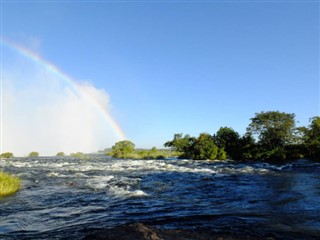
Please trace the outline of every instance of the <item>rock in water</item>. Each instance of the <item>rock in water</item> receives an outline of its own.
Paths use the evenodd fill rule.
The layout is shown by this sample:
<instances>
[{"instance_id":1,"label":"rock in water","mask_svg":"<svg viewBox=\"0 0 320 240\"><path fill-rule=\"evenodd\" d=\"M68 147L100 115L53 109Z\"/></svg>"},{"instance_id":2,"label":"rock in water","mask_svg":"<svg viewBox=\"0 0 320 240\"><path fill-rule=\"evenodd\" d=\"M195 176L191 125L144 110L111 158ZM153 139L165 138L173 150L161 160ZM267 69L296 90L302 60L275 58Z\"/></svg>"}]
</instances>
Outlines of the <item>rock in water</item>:
<instances>
[{"instance_id":1,"label":"rock in water","mask_svg":"<svg viewBox=\"0 0 320 240\"><path fill-rule=\"evenodd\" d=\"M120 226L114 228L96 231L85 237L84 240L273 240L277 239L272 237L250 236L240 236L229 234L224 234L216 233L212 231L204 229L194 230L196 231L181 229L158 229L153 227L147 226L141 223L137 223L128 225Z\"/></svg>"}]
</instances>

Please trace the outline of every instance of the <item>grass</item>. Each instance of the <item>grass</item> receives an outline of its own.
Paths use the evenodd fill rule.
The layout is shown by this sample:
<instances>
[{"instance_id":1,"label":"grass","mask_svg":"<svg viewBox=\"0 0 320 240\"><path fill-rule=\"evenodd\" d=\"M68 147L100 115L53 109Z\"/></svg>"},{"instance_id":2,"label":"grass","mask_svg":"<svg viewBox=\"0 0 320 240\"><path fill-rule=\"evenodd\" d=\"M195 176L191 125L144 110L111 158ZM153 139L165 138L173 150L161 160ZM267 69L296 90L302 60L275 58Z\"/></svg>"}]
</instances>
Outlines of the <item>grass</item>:
<instances>
[{"instance_id":1,"label":"grass","mask_svg":"<svg viewBox=\"0 0 320 240\"><path fill-rule=\"evenodd\" d=\"M0 197L9 195L14 193L18 191L20 187L20 179L4 172L0 171Z\"/></svg>"}]
</instances>

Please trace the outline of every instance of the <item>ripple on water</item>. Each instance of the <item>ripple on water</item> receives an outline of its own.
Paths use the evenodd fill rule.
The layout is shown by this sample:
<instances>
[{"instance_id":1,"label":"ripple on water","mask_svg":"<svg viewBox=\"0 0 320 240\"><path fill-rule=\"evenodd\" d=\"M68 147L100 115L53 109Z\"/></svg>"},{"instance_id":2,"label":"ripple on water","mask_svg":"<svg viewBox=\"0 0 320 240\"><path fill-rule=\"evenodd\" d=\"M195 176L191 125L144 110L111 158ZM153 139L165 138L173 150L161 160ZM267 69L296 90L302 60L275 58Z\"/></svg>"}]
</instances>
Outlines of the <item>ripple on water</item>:
<instances>
[{"instance_id":1,"label":"ripple on water","mask_svg":"<svg viewBox=\"0 0 320 240\"><path fill-rule=\"evenodd\" d=\"M319 217L320 209L318 200L320 196L320 164L308 161L296 162L279 165L267 163L236 163L232 161L157 160L117 160L103 157L85 161L68 157L64 158L42 158L36 159L21 158L0 161L1 168L9 172L17 174L22 180L22 190L6 199L0 199L0 214L1 220L0 237L23 238L24 234L34 237L42 235L50 238L50 232L62 232L71 236L84 227L106 227L126 223L143 221L167 227L211 227L220 231L227 226L231 229L263 229L270 231L290 231L299 225L299 231L311 231L314 236L320 235ZM289 226L288 230L282 226Z\"/></svg>"}]
</instances>

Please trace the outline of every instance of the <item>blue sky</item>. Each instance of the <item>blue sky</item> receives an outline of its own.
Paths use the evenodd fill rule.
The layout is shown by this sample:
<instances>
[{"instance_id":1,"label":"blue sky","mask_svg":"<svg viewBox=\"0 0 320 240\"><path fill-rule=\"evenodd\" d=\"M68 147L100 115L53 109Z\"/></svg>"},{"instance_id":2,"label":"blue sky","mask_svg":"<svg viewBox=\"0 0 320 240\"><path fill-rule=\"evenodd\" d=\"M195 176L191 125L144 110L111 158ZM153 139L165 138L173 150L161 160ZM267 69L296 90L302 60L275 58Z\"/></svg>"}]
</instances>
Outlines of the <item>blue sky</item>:
<instances>
[{"instance_id":1,"label":"blue sky","mask_svg":"<svg viewBox=\"0 0 320 240\"><path fill-rule=\"evenodd\" d=\"M301 125L307 125L309 118L320 114L319 59L319 1L313 1L172 1L137 1L96 1L92 2L70 1L17 1L2 1L2 35L36 52L75 79L89 81L99 89L103 89L108 93L112 107L112 114L129 138L139 147L161 147L165 141L172 139L174 133L188 133L195 136L202 132L214 133L222 126L228 126L243 134L255 112L277 110L295 114Z\"/></svg>"}]
</instances>

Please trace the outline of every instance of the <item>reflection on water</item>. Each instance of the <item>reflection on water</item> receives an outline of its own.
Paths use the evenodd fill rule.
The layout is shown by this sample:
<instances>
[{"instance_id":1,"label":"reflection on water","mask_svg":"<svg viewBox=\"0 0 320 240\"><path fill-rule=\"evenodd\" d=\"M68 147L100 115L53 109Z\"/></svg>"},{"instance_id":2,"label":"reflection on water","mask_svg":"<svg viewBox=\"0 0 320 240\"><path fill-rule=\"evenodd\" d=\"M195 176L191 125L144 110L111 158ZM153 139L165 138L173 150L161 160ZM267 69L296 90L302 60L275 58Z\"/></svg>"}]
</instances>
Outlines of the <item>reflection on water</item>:
<instances>
[{"instance_id":1,"label":"reflection on water","mask_svg":"<svg viewBox=\"0 0 320 240\"><path fill-rule=\"evenodd\" d=\"M272 233L280 239L311 239L320 238L320 164L305 160L300 160L289 164L247 163L238 164L232 161L219 162L184 160L117 160L106 157L97 157L90 160L81 160L67 157L59 158L22 158L0 161L1 169L18 175L22 180L22 189L17 194L0 200L0 216L1 222L0 235L1 239L14 239L18 238L43 239L71 237L80 239L85 229L110 227L126 223L141 222L167 228L191 228L204 227L223 232L251 232Z\"/></svg>"}]
</instances>

